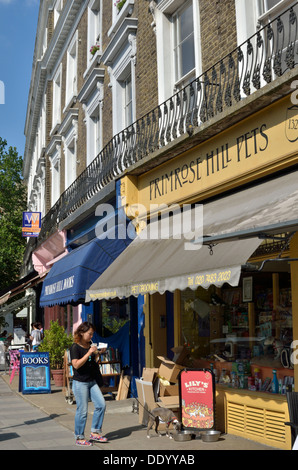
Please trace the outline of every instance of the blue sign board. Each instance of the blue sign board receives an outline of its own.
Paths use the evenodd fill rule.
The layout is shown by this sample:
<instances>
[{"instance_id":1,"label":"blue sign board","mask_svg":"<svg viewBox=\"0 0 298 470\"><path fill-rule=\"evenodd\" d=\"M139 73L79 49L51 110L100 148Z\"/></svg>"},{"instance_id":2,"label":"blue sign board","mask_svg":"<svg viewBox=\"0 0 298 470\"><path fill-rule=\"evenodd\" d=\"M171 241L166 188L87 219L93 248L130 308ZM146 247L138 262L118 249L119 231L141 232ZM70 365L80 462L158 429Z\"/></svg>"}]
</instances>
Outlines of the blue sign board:
<instances>
[{"instance_id":1,"label":"blue sign board","mask_svg":"<svg viewBox=\"0 0 298 470\"><path fill-rule=\"evenodd\" d=\"M38 237L39 234L41 229L41 212L23 212L22 229L22 236L25 237Z\"/></svg>"},{"instance_id":2,"label":"blue sign board","mask_svg":"<svg viewBox=\"0 0 298 470\"><path fill-rule=\"evenodd\" d=\"M51 393L50 376L50 367L49 352L20 352L20 362L19 385L19 392L26 394L47 393Z\"/></svg>"}]
</instances>

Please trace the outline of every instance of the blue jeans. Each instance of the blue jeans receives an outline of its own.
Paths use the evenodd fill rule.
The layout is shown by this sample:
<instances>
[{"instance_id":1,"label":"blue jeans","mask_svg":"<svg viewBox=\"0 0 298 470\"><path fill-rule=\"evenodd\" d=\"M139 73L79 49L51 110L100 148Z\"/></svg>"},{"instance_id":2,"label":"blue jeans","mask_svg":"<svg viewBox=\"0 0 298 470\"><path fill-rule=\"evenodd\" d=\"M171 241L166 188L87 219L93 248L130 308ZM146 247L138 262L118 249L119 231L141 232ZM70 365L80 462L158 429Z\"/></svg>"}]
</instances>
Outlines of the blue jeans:
<instances>
[{"instance_id":1,"label":"blue jeans","mask_svg":"<svg viewBox=\"0 0 298 470\"><path fill-rule=\"evenodd\" d=\"M94 405L94 410L91 427L91 432L101 433L101 430L106 407L105 400L100 389L95 381L87 382L80 382L74 379L72 387L77 406L75 418L75 433L76 439L84 439L84 434L88 411L88 402L90 397Z\"/></svg>"}]
</instances>

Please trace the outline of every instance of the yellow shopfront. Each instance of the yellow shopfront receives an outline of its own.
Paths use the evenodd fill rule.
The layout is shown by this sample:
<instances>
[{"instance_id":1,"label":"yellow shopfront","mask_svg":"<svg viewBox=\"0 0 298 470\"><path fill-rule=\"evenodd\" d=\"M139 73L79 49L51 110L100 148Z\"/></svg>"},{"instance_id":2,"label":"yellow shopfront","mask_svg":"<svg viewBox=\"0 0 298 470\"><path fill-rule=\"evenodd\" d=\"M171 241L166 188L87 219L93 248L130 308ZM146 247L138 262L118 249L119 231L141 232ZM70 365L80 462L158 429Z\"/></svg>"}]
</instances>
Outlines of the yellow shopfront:
<instances>
[{"instance_id":1,"label":"yellow shopfront","mask_svg":"<svg viewBox=\"0 0 298 470\"><path fill-rule=\"evenodd\" d=\"M88 291L89 300L145 294L145 309L146 366L156 366L156 357L166 353L166 292L173 292L174 341L176 346L183 344L189 347L192 367L213 367L217 380L216 415L218 426L221 430L259 441L283 449L291 449L291 431L283 422L289 421L285 390L298 382L298 367L292 346L298 338L298 291L294 287L298 281L298 131L294 129L298 111L287 97L246 119L232 128L144 174L125 176L121 181L122 204L133 223L139 230L139 235ZM277 385L277 393L272 393Z\"/></svg>"}]
</instances>

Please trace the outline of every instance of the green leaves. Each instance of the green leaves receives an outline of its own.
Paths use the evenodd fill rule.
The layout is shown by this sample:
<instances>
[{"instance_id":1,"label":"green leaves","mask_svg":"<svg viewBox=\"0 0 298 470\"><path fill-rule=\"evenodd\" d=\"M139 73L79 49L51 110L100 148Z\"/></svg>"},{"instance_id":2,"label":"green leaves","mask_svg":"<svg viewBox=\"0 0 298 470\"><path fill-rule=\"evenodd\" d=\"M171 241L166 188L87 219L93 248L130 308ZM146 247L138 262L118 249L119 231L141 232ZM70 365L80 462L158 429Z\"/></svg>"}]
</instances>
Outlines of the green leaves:
<instances>
[{"instance_id":1,"label":"green leaves","mask_svg":"<svg viewBox=\"0 0 298 470\"><path fill-rule=\"evenodd\" d=\"M0 137L0 263L1 267L0 276L0 290L6 288L13 282L18 279L24 251L26 244L26 239L22 237L22 212L26 210L26 188L22 179L22 157L19 156L16 148L10 147L7 150L7 142Z\"/></svg>"},{"instance_id":2,"label":"green leaves","mask_svg":"<svg viewBox=\"0 0 298 470\"><path fill-rule=\"evenodd\" d=\"M59 369L63 368L63 362L65 350L69 349L73 342L73 338L71 334L67 335L65 332L63 327L59 325L58 321L50 321L50 330L45 330L44 334L44 338L41 344L38 349L38 351L45 352L49 352L50 360L50 365L52 369Z\"/></svg>"}]
</instances>

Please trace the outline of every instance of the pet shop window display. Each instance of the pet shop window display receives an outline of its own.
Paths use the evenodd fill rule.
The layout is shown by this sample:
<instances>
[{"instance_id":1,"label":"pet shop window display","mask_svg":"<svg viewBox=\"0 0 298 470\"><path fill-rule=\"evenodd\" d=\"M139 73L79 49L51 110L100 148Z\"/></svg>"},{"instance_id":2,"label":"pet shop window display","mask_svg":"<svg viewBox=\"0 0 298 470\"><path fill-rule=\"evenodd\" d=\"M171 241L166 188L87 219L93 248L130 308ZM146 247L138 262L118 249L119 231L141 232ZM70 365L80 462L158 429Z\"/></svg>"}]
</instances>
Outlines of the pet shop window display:
<instances>
[{"instance_id":1,"label":"pet shop window display","mask_svg":"<svg viewBox=\"0 0 298 470\"><path fill-rule=\"evenodd\" d=\"M291 361L292 326L291 293L290 288L279 288L279 304L273 308L273 295L272 288L255 286L253 302L244 302L242 288L224 288L219 292L215 293L212 287L208 290L186 291L181 293L181 317L182 339L190 348L193 361L195 366L200 366L203 360L207 360L214 373L216 383L233 388L241 388L250 390L285 394L290 389L293 382L293 365Z\"/></svg>"}]
</instances>

